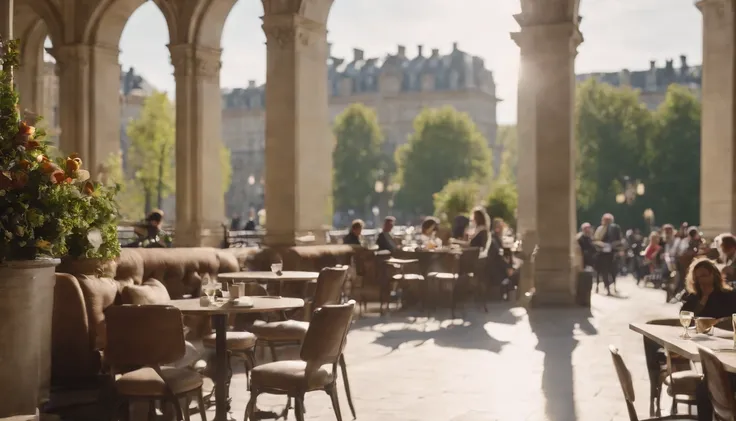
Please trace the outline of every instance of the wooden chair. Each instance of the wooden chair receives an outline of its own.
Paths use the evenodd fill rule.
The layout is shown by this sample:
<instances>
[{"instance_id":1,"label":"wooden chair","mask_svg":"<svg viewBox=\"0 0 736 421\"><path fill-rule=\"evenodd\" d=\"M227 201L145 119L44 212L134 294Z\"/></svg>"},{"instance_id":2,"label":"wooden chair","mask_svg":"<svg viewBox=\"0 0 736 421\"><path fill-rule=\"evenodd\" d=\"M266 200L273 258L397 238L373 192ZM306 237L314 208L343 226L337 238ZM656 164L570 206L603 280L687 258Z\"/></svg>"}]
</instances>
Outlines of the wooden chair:
<instances>
[{"instance_id":1,"label":"wooden chair","mask_svg":"<svg viewBox=\"0 0 736 421\"><path fill-rule=\"evenodd\" d=\"M456 293L458 289L464 289L464 292L471 292L472 284L479 259L480 249L476 247L465 248L459 253L445 253L443 256L445 263L446 271L440 272L432 272L428 274L428 279L433 279L437 281L441 290L443 286L447 287L450 293L451 307L451 316L455 319L455 311L458 299ZM478 300L478 294L474 294Z\"/></svg>"},{"instance_id":2,"label":"wooden chair","mask_svg":"<svg viewBox=\"0 0 736 421\"><path fill-rule=\"evenodd\" d=\"M722 363L710 349L699 347L699 353L701 362L705 376L705 380L711 402L713 406L713 413L715 421L732 421L736 420L736 403L732 385L729 376Z\"/></svg>"},{"instance_id":3,"label":"wooden chair","mask_svg":"<svg viewBox=\"0 0 736 421\"><path fill-rule=\"evenodd\" d=\"M619 353L619 350L614 346L610 344L609 348L617 374L626 402L630 421L638 421L693 420L697 420L697 417L692 415L673 415L661 417L651 418L644 420L639 419L634 405L635 399L635 392L633 387L633 383L631 375L625 363Z\"/></svg>"},{"instance_id":4,"label":"wooden chair","mask_svg":"<svg viewBox=\"0 0 736 421\"><path fill-rule=\"evenodd\" d=\"M694 404L694 389L699 381L700 377L691 361L674 353L670 353L649 338L644 337L643 342L650 383L650 416L661 416L661 400L662 384L668 386L667 390L670 395L674 391L680 392L684 390L686 399L678 399L673 396L673 410L676 412L678 402L688 404L689 412ZM650 324L668 326L680 326L679 319L657 319L646 322ZM675 388L671 388L671 384L676 384Z\"/></svg>"},{"instance_id":5,"label":"wooden chair","mask_svg":"<svg viewBox=\"0 0 736 421\"><path fill-rule=\"evenodd\" d=\"M327 305L317 309L314 313L301 348L300 360L292 361L278 361L257 366L253 371L251 397L245 411L245 420L254 420L257 397L263 393L285 395L295 400L296 421L304 421L304 395L309 392L321 390L330 395L337 420L342 421L336 385L338 360L342 356L355 305L354 300L345 304Z\"/></svg>"},{"instance_id":6,"label":"wooden chair","mask_svg":"<svg viewBox=\"0 0 736 421\"><path fill-rule=\"evenodd\" d=\"M172 404L178 421L189 420L189 411L181 408L180 401L194 396L197 400L199 410L202 420L206 420L204 401L202 393L202 376L191 368L175 368L165 366L181 359L185 353L184 329L181 312L176 307L161 305L124 305L108 307L105 312L107 335L107 344L105 350L105 358L109 364L114 381L115 403L111 408L116 415L122 403L137 400L149 401L149 419L155 417L155 403Z\"/></svg>"}]
</instances>

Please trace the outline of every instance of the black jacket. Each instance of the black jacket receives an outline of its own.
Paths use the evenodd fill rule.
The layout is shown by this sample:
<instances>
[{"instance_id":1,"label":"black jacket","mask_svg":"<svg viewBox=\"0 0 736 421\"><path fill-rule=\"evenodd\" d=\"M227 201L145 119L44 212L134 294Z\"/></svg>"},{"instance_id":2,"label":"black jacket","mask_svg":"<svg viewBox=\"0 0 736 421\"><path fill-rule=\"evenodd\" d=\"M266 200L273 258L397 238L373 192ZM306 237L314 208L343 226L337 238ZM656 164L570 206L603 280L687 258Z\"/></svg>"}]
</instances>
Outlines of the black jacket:
<instances>
[{"instance_id":1,"label":"black jacket","mask_svg":"<svg viewBox=\"0 0 736 421\"><path fill-rule=\"evenodd\" d=\"M704 305L700 305L700 297L694 294L688 295L681 309L683 311L692 311L696 317L709 317L718 318L729 317L736 312L736 294L732 291L713 291Z\"/></svg>"},{"instance_id":2,"label":"black jacket","mask_svg":"<svg viewBox=\"0 0 736 421\"><path fill-rule=\"evenodd\" d=\"M376 243L379 250L387 250L393 252L397 247L395 242L393 238L390 233L386 232L381 232L378 236Z\"/></svg>"}]
</instances>

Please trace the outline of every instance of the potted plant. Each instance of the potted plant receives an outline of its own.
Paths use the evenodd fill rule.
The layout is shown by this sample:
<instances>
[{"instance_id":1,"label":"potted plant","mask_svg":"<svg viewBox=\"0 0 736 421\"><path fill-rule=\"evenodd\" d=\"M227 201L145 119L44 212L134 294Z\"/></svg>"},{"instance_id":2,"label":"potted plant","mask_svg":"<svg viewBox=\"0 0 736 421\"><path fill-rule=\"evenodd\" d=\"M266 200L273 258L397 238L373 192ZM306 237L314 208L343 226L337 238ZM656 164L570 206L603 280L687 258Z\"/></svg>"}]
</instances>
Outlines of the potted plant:
<instances>
[{"instance_id":1,"label":"potted plant","mask_svg":"<svg viewBox=\"0 0 736 421\"><path fill-rule=\"evenodd\" d=\"M49 382L51 327L55 270L60 257L113 259L120 251L115 237L117 210L114 200L115 187L101 185L90 180L90 174L82 168L82 159L76 155L54 157L42 130L36 130L34 121L22 121L17 105L19 100L13 82L13 70L18 64L18 41L0 40L0 185L0 325L3 336L0 351L3 363L0 367L0 377L7 379L23 379L0 387L4 398L0 403L0 419L16 415L34 415Z\"/></svg>"}]
</instances>

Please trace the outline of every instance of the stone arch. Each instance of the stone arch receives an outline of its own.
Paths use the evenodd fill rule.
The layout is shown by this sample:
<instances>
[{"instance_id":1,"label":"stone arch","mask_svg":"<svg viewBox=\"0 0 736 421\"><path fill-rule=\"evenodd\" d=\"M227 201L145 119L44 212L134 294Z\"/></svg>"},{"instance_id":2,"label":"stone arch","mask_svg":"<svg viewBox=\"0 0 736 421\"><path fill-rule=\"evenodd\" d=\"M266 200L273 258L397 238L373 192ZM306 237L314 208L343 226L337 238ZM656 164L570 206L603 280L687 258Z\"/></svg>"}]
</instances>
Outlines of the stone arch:
<instances>
[{"instance_id":1,"label":"stone arch","mask_svg":"<svg viewBox=\"0 0 736 421\"><path fill-rule=\"evenodd\" d=\"M193 44L214 49L220 49L222 34L226 20L229 14L237 0L201 0L197 2L192 10L191 17L188 22L184 22L182 26L186 25L186 30L182 35L186 36L184 41L189 44Z\"/></svg>"},{"instance_id":2,"label":"stone arch","mask_svg":"<svg viewBox=\"0 0 736 421\"><path fill-rule=\"evenodd\" d=\"M93 45L98 45L110 48L118 48L123 31L131 16L140 6L144 4L147 0L101 0L95 7L88 20L82 36L82 43ZM164 16L168 27L171 28L171 24L170 15L165 12L161 5L162 1L154 1Z\"/></svg>"},{"instance_id":3,"label":"stone arch","mask_svg":"<svg viewBox=\"0 0 736 421\"><path fill-rule=\"evenodd\" d=\"M265 15L282 14L294 14L319 23L326 24L334 0L262 0Z\"/></svg>"},{"instance_id":4,"label":"stone arch","mask_svg":"<svg viewBox=\"0 0 736 421\"><path fill-rule=\"evenodd\" d=\"M16 15L21 14L25 14L26 6L38 17L42 20L46 31L53 45L57 45L62 42L64 33L63 20L60 12L54 3L49 0L28 0L21 4L16 3ZM17 32L16 37L26 35ZM16 30L21 31L21 29Z\"/></svg>"}]
</instances>

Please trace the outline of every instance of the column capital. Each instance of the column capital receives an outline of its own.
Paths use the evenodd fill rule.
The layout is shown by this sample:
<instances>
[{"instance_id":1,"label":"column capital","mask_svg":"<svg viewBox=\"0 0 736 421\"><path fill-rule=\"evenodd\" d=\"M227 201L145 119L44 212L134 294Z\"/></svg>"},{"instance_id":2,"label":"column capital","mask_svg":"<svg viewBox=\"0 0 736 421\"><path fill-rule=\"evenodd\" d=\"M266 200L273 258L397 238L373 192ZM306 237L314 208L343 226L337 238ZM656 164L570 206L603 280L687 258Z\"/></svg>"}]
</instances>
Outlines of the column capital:
<instances>
[{"instance_id":1,"label":"column capital","mask_svg":"<svg viewBox=\"0 0 736 421\"><path fill-rule=\"evenodd\" d=\"M190 44L168 44L171 56L171 62L174 67L174 73L175 77L184 76L200 76L207 80L215 80L219 77L221 66L221 58L222 50Z\"/></svg>"},{"instance_id":2,"label":"column capital","mask_svg":"<svg viewBox=\"0 0 736 421\"><path fill-rule=\"evenodd\" d=\"M334 0L262 0L264 12L264 18L276 16L296 16L311 20L322 25L326 25L329 13Z\"/></svg>"},{"instance_id":3,"label":"column capital","mask_svg":"<svg viewBox=\"0 0 736 421\"><path fill-rule=\"evenodd\" d=\"M266 36L266 40L267 47L275 47L279 49L290 49L296 47L309 47L318 43L323 45L327 33L326 26L318 22L301 17L297 15L268 15L263 17L263 23L262 27Z\"/></svg>"},{"instance_id":4,"label":"column capital","mask_svg":"<svg viewBox=\"0 0 736 421\"><path fill-rule=\"evenodd\" d=\"M511 38L521 49L523 54L530 54L553 56L560 56L560 49L567 49L571 55L577 55L577 47L584 41L578 25L571 22L565 23L522 26L521 31L517 32L511 33Z\"/></svg>"},{"instance_id":5,"label":"column capital","mask_svg":"<svg viewBox=\"0 0 736 421\"><path fill-rule=\"evenodd\" d=\"M734 0L700 0L695 5L700 10L703 15L704 23L704 32L711 28L721 28L734 23Z\"/></svg>"}]
</instances>

